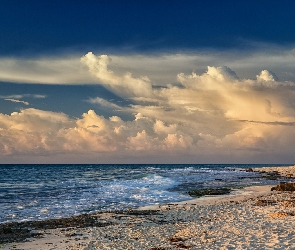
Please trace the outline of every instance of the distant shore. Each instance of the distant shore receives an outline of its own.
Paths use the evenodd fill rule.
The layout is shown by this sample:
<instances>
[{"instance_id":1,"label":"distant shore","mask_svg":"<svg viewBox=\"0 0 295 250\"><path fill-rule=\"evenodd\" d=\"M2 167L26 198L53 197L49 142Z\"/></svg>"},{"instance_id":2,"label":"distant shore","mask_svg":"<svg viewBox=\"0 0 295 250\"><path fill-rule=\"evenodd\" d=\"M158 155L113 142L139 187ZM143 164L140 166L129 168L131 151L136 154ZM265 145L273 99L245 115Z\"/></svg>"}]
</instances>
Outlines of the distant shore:
<instances>
[{"instance_id":1,"label":"distant shore","mask_svg":"<svg viewBox=\"0 0 295 250\"><path fill-rule=\"evenodd\" d=\"M295 243L295 231L294 227L295 217L295 194L288 192L271 191L271 186L255 186L233 191L230 195L203 197L188 201L163 205L157 205L145 207L135 210L129 210L114 212L104 212L61 219L35 222L3 224L0 228L1 241L0 250L15 249L82 249L86 250L99 249L145 249L152 250L187 249L292 249ZM248 171L261 171L287 177L289 182L294 182L295 166L288 167L266 167L254 169Z\"/></svg>"}]
</instances>

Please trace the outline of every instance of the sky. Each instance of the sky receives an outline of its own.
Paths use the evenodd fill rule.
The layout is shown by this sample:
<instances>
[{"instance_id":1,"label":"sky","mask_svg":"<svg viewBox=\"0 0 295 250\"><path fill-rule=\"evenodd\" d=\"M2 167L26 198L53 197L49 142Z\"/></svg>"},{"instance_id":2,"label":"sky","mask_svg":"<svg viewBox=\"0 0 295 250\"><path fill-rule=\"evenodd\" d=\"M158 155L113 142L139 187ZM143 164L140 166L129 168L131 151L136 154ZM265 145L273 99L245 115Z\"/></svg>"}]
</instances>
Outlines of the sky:
<instances>
[{"instance_id":1,"label":"sky","mask_svg":"<svg viewBox=\"0 0 295 250\"><path fill-rule=\"evenodd\" d=\"M274 163L295 164L295 1L236 0L218 1L160 1L111 0L107 1L29 0L25 1L12 0L1 2L0 15L0 163L181 163L233 163Z\"/></svg>"}]
</instances>

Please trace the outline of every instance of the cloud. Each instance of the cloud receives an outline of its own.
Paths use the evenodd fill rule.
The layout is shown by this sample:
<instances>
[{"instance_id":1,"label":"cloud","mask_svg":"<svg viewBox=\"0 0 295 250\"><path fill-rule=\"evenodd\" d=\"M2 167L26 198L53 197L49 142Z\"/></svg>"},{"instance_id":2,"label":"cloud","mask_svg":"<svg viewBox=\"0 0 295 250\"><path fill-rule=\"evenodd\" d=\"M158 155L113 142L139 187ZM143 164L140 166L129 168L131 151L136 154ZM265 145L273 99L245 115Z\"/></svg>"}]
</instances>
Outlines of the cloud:
<instances>
[{"instance_id":1,"label":"cloud","mask_svg":"<svg viewBox=\"0 0 295 250\"><path fill-rule=\"evenodd\" d=\"M137 150L141 151L146 150L156 151L158 149L164 149L173 146L178 139L184 144L180 147L185 147L185 142L181 135L168 136L166 140L161 141L153 136L153 126L158 127L157 132L165 131L165 125L159 121L155 122L150 119L138 114L133 121L124 122L121 118L114 116L107 119L98 115L92 110L90 110L82 115L82 118L76 119L70 118L65 114L39 110L31 108L25 109L19 112L14 112L10 115L0 114L0 136L1 134L0 146L2 155L19 154L30 154L55 153L72 152L81 153L89 151L98 152L111 152L119 150L132 152L133 150ZM173 126L166 129L173 131ZM159 146L154 145L159 143Z\"/></svg>"},{"instance_id":2,"label":"cloud","mask_svg":"<svg viewBox=\"0 0 295 250\"><path fill-rule=\"evenodd\" d=\"M26 105L30 105L29 104L28 102L15 99L13 99L5 98L4 100L13 102L18 103L22 103Z\"/></svg>"},{"instance_id":3,"label":"cloud","mask_svg":"<svg viewBox=\"0 0 295 250\"><path fill-rule=\"evenodd\" d=\"M132 99L132 103L127 108L100 97L90 98L88 102L113 110L122 110L129 113L134 119L124 120L120 116L103 117L93 110L83 113L80 118L71 118L65 114L35 109L24 109L19 112L15 112L10 115L0 114L0 150L2 156L17 155L59 155L68 154L90 156L86 160L100 162L107 157L109 162L126 157L131 162L143 157L146 161L151 161L161 156L168 161L180 159L184 162L199 162L204 159L209 162L219 156L231 162L237 162L242 159L253 162L259 156L267 162L277 154L286 156L286 160L290 161L294 160L295 138L295 86L294 82L279 81L271 71L262 69L253 74L254 78L240 78L231 68L223 66L208 66L207 71L200 73L193 71L189 73L183 72L177 72L174 76L175 84L168 83L164 86L154 84L148 77L134 76L130 73L119 73L111 69L113 61L111 57L105 55L97 56L92 53L88 53L81 59L93 76L97 78L97 82L124 98Z\"/></svg>"},{"instance_id":4,"label":"cloud","mask_svg":"<svg viewBox=\"0 0 295 250\"><path fill-rule=\"evenodd\" d=\"M295 122L277 122L279 121L275 122L266 122L252 121L242 120L239 122L246 122L253 123L264 124L276 126L278 125L279 126L295 126Z\"/></svg>"},{"instance_id":5,"label":"cloud","mask_svg":"<svg viewBox=\"0 0 295 250\"><path fill-rule=\"evenodd\" d=\"M190 75L179 74L178 79L186 88L179 91L185 94L176 96L176 94L172 93L172 96L175 96L170 102L177 104L178 109L181 105L189 111L194 113L198 112L209 117L213 116L215 120L219 117L220 119L243 120L270 121L276 121L280 115L287 110L281 106L280 106L278 98L280 98L282 103L283 97L279 97L276 89L270 88L265 86L262 88L260 84L257 91L255 81L249 80L239 80L235 77L233 78L227 74L220 73L220 68L208 67L207 73L200 75L194 73ZM288 121L294 117L288 117L286 113L286 116L281 116L280 119ZM171 98L171 88L167 93L166 92L167 98ZM273 106L274 102L276 102L275 108Z\"/></svg>"},{"instance_id":6,"label":"cloud","mask_svg":"<svg viewBox=\"0 0 295 250\"><path fill-rule=\"evenodd\" d=\"M207 74L214 78L219 79L217 80L224 81L226 79L237 79L238 81L238 78L235 72L229 68L225 66L219 67L212 67L208 66L208 69Z\"/></svg>"},{"instance_id":7,"label":"cloud","mask_svg":"<svg viewBox=\"0 0 295 250\"><path fill-rule=\"evenodd\" d=\"M273 73L268 71L269 70L262 70L260 74L261 75L258 75L256 76L258 81L278 81L278 80L277 76Z\"/></svg>"},{"instance_id":8,"label":"cloud","mask_svg":"<svg viewBox=\"0 0 295 250\"><path fill-rule=\"evenodd\" d=\"M123 108L118 105L108 101L102 98L98 97L95 98L90 98L90 99L86 101L93 104L99 104L101 106L112 109L113 110L118 110L116 111L123 110Z\"/></svg>"},{"instance_id":9,"label":"cloud","mask_svg":"<svg viewBox=\"0 0 295 250\"><path fill-rule=\"evenodd\" d=\"M140 77L136 78L131 75L130 71L121 76L117 75L112 71L108 69L108 64L110 63L110 59L107 55L95 56L92 52L88 52L85 56L81 58L81 62L85 64L89 69L90 73L99 79L100 83L110 89L115 93L120 96L127 97L139 96L148 97L152 97L152 86L150 81L148 77Z\"/></svg>"},{"instance_id":10,"label":"cloud","mask_svg":"<svg viewBox=\"0 0 295 250\"><path fill-rule=\"evenodd\" d=\"M0 57L0 82L6 82L48 84L103 84L114 87L114 82L107 81L103 82L92 76L99 72L94 73L97 69L97 63L105 60L105 71L100 70L102 79L113 74L109 72L116 72L117 78L122 84L128 86L126 82L123 84L124 76L127 82L128 76L128 72L132 72L131 79L134 82L138 81L152 84L152 86L165 86L168 84L177 84L175 77L177 73L182 72L187 75L193 72L199 75L205 71L208 65L213 65L218 66L225 65L236 72L240 79L249 79L254 78L260 72L265 69L272 72L276 72L277 77L282 81L290 81L295 82L294 66L295 62L294 48L276 47L266 44L247 51L226 50L222 51L208 50L183 51L180 53L171 52L171 53L129 54L114 54L105 58L98 58L94 55L89 54L85 55L84 64L81 63L80 54L67 54L52 56L43 56L32 58L10 57ZM90 67L91 69L92 74L89 74ZM88 66L84 65L87 61ZM111 62L107 61L111 58Z\"/></svg>"},{"instance_id":11,"label":"cloud","mask_svg":"<svg viewBox=\"0 0 295 250\"><path fill-rule=\"evenodd\" d=\"M83 67L80 62L80 57L76 56L64 56L66 57L52 58L54 57L34 58L0 58L0 81L3 82L25 83L46 84L94 84L95 82Z\"/></svg>"},{"instance_id":12,"label":"cloud","mask_svg":"<svg viewBox=\"0 0 295 250\"><path fill-rule=\"evenodd\" d=\"M9 95L3 96L3 95L1 96L0 94L0 98L5 100L8 101L16 103L23 103L25 105L29 105L29 102L20 100L18 99L25 98L30 98L39 99L46 98L46 95L32 94L19 94L15 95Z\"/></svg>"},{"instance_id":13,"label":"cloud","mask_svg":"<svg viewBox=\"0 0 295 250\"><path fill-rule=\"evenodd\" d=\"M46 98L46 95L34 94L17 94L15 95L7 95L5 96L1 95L0 98L4 99L5 98L21 99L24 98L28 97L29 98L41 99Z\"/></svg>"}]
</instances>

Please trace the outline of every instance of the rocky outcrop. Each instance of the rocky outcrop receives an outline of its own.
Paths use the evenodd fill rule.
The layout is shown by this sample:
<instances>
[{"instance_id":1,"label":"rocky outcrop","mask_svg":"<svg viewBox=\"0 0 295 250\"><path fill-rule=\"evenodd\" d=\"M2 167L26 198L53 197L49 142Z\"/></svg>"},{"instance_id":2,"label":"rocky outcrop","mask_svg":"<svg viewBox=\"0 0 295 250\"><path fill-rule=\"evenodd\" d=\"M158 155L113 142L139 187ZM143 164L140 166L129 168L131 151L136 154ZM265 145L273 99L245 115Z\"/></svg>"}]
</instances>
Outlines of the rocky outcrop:
<instances>
[{"instance_id":1,"label":"rocky outcrop","mask_svg":"<svg viewBox=\"0 0 295 250\"><path fill-rule=\"evenodd\" d=\"M192 196L200 197L206 195L220 195L229 194L231 190L230 188L211 188L207 189L193 190L188 192L189 195Z\"/></svg>"},{"instance_id":2,"label":"rocky outcrop","mask_svg":"<svg viewBox=\"0 0 295 250\"><path fill-rule=\"evenodd\" d=\"M276 187L272 187L271 190L272 191L291 191L291 192L295 191L295 183L282 183L278 184Z\"/></svg>"}]
</instances>

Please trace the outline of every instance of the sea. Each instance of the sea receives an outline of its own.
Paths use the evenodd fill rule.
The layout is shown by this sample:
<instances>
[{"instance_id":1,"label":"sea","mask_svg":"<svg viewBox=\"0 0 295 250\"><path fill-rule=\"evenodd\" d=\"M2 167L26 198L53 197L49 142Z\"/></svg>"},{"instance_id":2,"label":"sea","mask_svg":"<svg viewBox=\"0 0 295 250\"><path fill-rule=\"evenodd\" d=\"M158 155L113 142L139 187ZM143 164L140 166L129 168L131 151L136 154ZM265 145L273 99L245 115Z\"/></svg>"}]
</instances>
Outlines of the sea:
<instances>
[{"instance_id":1,"label":"sea","mask_svg":"<svg viewBox=\"0 0 295 250\"><path fill-rule=\"evenodd\" d=\"M276 166L275 164L267 165L225 165L218 164L212 165L198 164L156 165L144 164L140 165L136 164L112 165L87 164L61 165L0 165L0 223L39 220L67 217L87 213L131 209L154 204L162 204L193 199L188 194L189 190L198 189L224 187L236 188L255 185L273 184L274 181L259 177L259 173L242 171L248 168L268 166Z\"/></svg>"}]
</instances>

